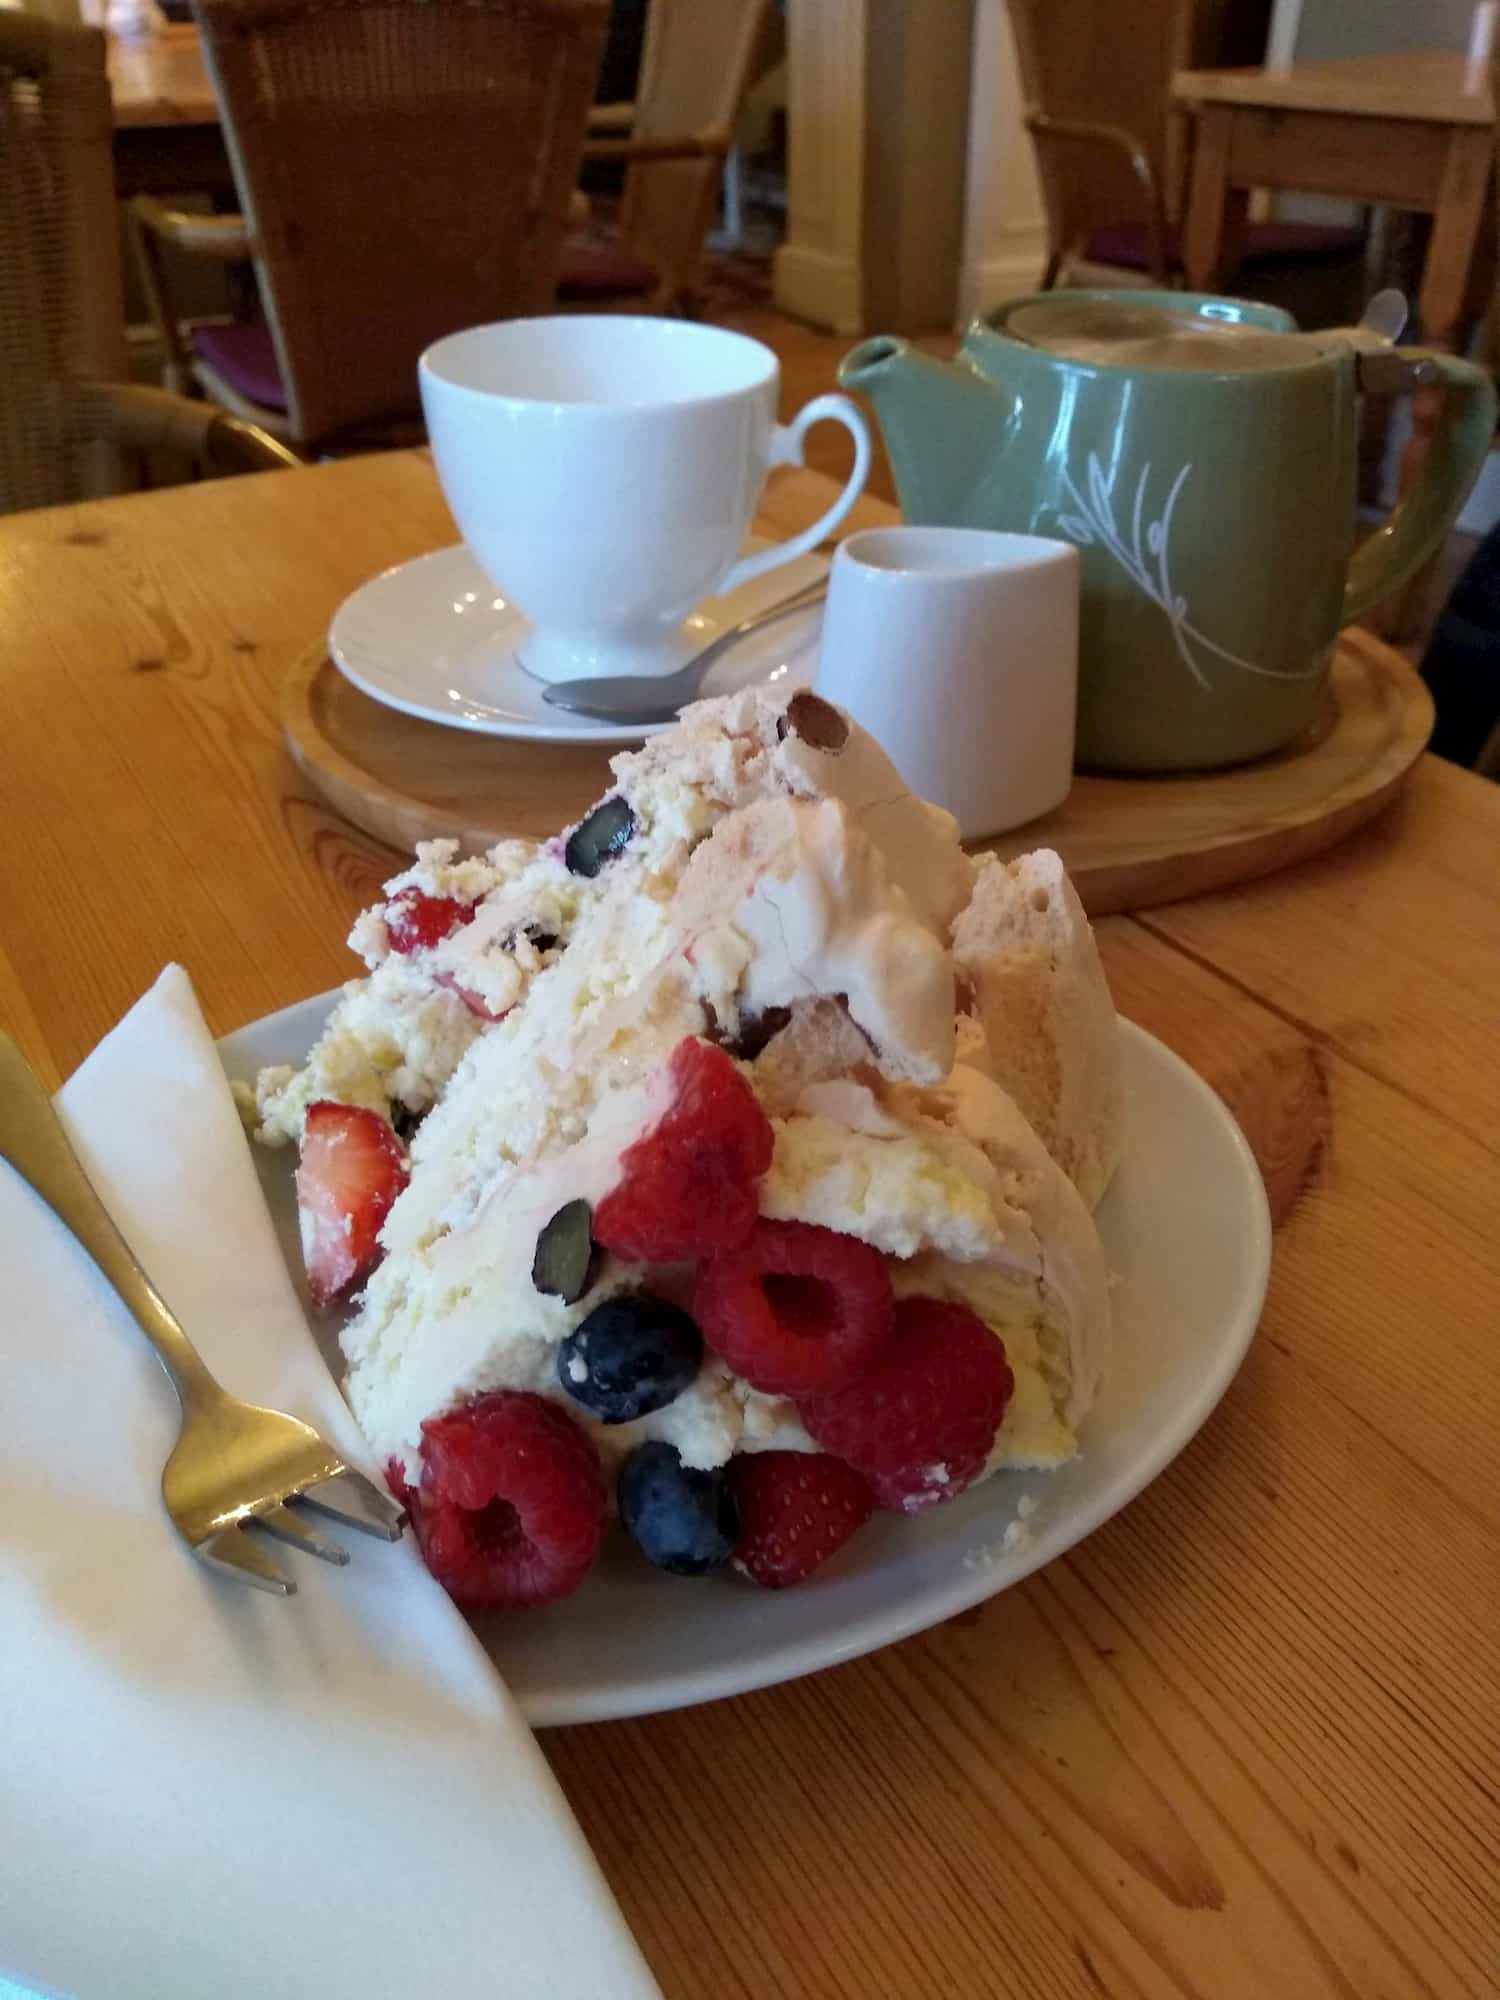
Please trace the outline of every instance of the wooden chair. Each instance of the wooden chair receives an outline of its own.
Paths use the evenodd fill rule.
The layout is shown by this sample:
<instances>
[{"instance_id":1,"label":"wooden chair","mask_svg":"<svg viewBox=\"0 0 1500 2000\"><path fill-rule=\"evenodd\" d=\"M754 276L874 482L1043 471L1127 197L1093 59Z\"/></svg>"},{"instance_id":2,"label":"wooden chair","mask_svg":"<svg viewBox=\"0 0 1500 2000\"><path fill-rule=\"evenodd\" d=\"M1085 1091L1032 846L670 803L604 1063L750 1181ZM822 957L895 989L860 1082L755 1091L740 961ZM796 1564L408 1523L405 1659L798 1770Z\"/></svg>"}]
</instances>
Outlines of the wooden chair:
<instances>
[{"instance_id":1,"label":"wooden chair","mask_svg":"<svg viewBox=\"0 0 1500 2000\"><path fill-rule=\"evenodd\" d=\"M1433 608L1441 559L1441 551L1364 622L1390 643L1403 643L1418 637L1435 618L1440 632L1449 611ZM1415 483L1431 450L1441 398L1428 391L1412 399L1412 432L1403 450L1398 473L1398 488L1402 495ZM1500 270L1500 235L1491 240L1493 262L1487 266L1491 291L1474 357L1494 373L1500 389L1500 294L1494 274ZM1497 124L1491 172L1490 227L1500 224L1500 128ZM1476 768L1492 778L1500 779L1500 726L1498 722ZM1500 111L1500 47L1494 48L1488 67L1492 104ZM1498 428L1490 456L1500 449L1500 432ZM1487 637L1500 645L1500 636L1492 626ZM1443 728L1440 708L1439 735Z\"/></svg>"},{"instance_id":2,"label":"wooden chair","mask_svg":"<svg viewBox=\"0 0 1500 2000\"><path fill-rule=\"evenodd\" d=\"M217 410L123 382L126 358L111 156L112 110L105 65L106 38L98 29L59 25L37 16L0 12L0 511L92 498L140 483L146 458L185 461L200 470L249 470L295 462L281 445Z\"/></svg>"},{"instance_id":3,"label":"wooden chair","mask_svg":"<svg viewBox=\"0 0 1500 2000\"><path fill-rule=\"evenodd\" d=\"M421 436L416 361L432 340L466 325L544 310L550 302L607 21L607 0L197 0L204 51L217 93L243 214L219 218L182 214L144 197L131 206L145 292L168 357L168 382L192 378L218 403L275 431L304 451L406 442ZM171 307L165 247L253 263L265 319L184 327Z\"/></svg>"},{"instance_id":4,"label":"wooden chair","mask_svg":"<svg viewBox=\"0 0 1500 2000\"><path fill-rule=\"evenodd\" d=\"M606 237L575 234L565 246L557 296L563 304L596 310L616 303L651 312L681 311L691 299L744 97L771 56L771 0L651 0L635 100L592 107L585 159L622 161L628 165L617 230Z\"/></svg>"},{"instance_id":5,"label":"wooden chair","mask_svg":"<svg viewBox=\"0 0 1500 2000\"><path fill-rule=\"evenodd\" d=\"M1048 232L1048 259L1043 283L1180 284L1178 228L1186 187L1189 129L1169 105L1170 79L1177 68L1257 61L1264 44L1270 6L1203 0L1008 0L1025 103L1025 122L1035 148ZM1252 224L1244 260L1250 288L1268 270L1311 261L1336 262L1361 253L1362 230L1293 222Z\"/></svg>"}]
</instances>

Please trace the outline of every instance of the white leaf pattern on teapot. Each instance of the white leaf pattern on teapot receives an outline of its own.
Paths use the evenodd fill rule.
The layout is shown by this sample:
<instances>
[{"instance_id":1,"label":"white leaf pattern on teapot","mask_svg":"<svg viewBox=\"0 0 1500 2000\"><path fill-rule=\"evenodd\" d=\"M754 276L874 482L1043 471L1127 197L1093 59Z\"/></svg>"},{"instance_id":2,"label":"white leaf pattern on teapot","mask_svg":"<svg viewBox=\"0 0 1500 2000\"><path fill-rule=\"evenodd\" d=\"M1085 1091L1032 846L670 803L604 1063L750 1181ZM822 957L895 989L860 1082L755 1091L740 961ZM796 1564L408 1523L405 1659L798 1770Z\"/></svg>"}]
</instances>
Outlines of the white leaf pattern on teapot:
<instances>
[{"instance_id":1,"label":"white leaf pattern on teapot","mask_svg":"<svg viewBox=\"0 0 1500 2000\"><path fill-rule=\"evenodd\" d=\"M1100 543L1150 600L1166 613L1178 652L1200 687L1211 686L1197 655L1203 652L1242 670L1267 679L1293 681L1316 678L1324 670L1321 660L1309 669L1286 671L1265 667L1236 655L1203 634L1189 620L1187 598L1173 590L1170 573L1170 538L1173 513L1193 465L1183 464L1173 481L1158 519L1144 522L1151 463L1145 464L1136 483L1128 544L1114 519L1113 482L1106 478L1096 453L1088 454L1085 499L1065 467L1061 478L1074 513L1059 513L1056 522L1064 535L1081 548Z\"/></svg>"}]
</instances>

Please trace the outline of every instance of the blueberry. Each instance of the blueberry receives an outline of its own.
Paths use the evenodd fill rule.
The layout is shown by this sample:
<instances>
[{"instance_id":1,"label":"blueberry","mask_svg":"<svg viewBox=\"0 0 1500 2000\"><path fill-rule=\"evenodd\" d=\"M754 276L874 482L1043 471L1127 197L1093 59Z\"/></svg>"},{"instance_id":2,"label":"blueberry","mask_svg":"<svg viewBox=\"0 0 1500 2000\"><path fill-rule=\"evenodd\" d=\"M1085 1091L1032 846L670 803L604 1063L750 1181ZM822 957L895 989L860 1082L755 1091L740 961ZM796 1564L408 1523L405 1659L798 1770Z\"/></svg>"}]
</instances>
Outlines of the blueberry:
<instances>
[{"instance_id":1,"label":"blueberry","mask_svg":"<svg viewBox=\"0 0 1500 2000\"><path fill-rule=\"evenodd\" d=\"M635 827L635 817L627 801L616 795L603 801L574 829L565 846L564 857L568 872L588 878L597 876L605 864L619 853L628 842Z\"/></svg>"},{"instance_id":2,"label":"blueberry","mask_svg":"<svg viewBox=\"0 0 1500 2000\"><path fill-rule=\"evenodd\" d=\"M536 1241L531 1279L536 1290L572 1303L581 1298L597 1274L598 1252L591 1238L592 1209L586 1200L578 1199L567 1203L546 1222Z\"/></svg>"},{"instance_id":3,"label":"blueberry","mask_svg":"<svg viewBox=\"0 0 1500 2000\"><path fill-rule=\"evenodd\" d=\"M674 1401L696 1378L703 1359L703 1341L690 1315L664 1301L639 1292L611 1297L593 1309L559 1347L557 1370L562 1387L592 1415L607 1425L627 1422L660 1409Z\"/></svg>"},{"instance_id":4,"label":"blueberry","mask_svg":"<svg viewBox=\"0 0 1500 2000\"><path fill-rule=\"evenodd\" d=\"M723 1470L698 1470L684 1466L674 1446L655 1440L638 1448L623 1462L618 1479L618 1504L622 1523L650 1562L677 1575L698 1575L723 1565L731 1556L739 1535L738 1509Z\"/></svg>"}]
</instances>

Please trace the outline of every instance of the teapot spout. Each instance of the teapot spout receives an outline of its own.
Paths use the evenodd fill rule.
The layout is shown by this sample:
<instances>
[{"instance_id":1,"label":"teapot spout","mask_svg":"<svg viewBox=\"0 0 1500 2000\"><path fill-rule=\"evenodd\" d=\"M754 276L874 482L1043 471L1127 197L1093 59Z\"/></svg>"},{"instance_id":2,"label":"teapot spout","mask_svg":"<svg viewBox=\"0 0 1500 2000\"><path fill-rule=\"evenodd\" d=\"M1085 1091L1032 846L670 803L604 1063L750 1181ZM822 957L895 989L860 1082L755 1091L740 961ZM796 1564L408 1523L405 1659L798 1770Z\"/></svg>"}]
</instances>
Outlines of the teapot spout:
<instances>
[{"instance_id":1,"label":"teapot spout","mask_svg":"<svg viewBox=\"0 0 1500 2000\"><path fill-rule=\"evenodd\" d=\"M867 339L845 356L838 370L841 386L865 394L873 404L891 462L904 517L912 523L979 524L974 510L982 487L1011 429L1011 398L966 363L939 360L897 337L881 335Z\"/></svg>"},{"instance_id":2,"label":"teapot spout","mask_svg":"<svg viewBox=\"0 0 1500 2000\"><path fill-rule=\"evenodd\" d=\"M915 352L907 341L894 336L881 335L868 338L851 350L840 363L838 373L843 387L873 392L876 386L889 378L896 367L905 363Z\"/></svg>"}]
</instances>

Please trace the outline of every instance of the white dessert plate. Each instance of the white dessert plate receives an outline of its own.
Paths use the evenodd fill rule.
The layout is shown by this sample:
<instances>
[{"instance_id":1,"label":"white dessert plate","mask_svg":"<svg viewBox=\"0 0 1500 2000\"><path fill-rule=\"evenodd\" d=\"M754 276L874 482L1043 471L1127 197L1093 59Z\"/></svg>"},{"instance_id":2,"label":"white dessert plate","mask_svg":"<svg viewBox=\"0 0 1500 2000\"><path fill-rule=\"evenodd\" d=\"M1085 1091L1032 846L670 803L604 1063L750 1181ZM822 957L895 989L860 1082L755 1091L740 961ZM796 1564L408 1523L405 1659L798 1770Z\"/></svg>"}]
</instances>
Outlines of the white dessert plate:
<instances>
[{"instance_id":1,"label":"white dessert plate","mask_svg":"<svg viewBox=\"0 0 1500 2000\"><path fill-rule=\"evenodd\" d=\"M790 1591L769 1593L732 1574L685 1580L654 1570L612 1529L598 1569L575 1596L549 1608L474 1620L492 1658L535 1727L633 1716L736 1694L838 1664L925 1629L1017 1582L1067 1550L1128 1504L1179 1453L1206 1420L1236 1372L1256 1329L1269 1275L1272 1232L1262 1179L1245 1139L1217 1095L1183 1061L1134 1024L1121 1023L1128 1124L1124 1160L1097 1217L1116 1283L1114 1361L1099 1403L1083 1425L1080 1457L1053 1474L1004 1474L917 1518L877 1514L829 1569ZM251 1024L218 1044L229 1077L250 1080L263 1064L303 1062L337 996L329 993ZM288 1266L302 1291L290 1149L255 1151ZM309 1327L336 1374L339 1368L336 1331L309 1314Z\"/></svg>"},{"instance_id":2,"label":"white dessert plate","mask_svg":"<svg viewBox=\"0 0 1500 2000\"><path fill-rule=\"evenodd\" d=\"M541 684L522 667L518 653L530 626L496 589L465 544L421 556L381 573L357 589L335 612L328 638L330 656L349 681L369 697L410 716L471 732L542 742L630 745L669 724L623 726L593 721L546 705ZM813 678L823 607L815 605L735 644L708 670L702 696L723 695L755 683L809 684ZM827 559L814 554L799 557L722 598L707 599L686 622L705 647L726 629L776 605L827 574ZM751 537L746 549L769 547L765 540Z\"/></svg>"}]
</instances>

